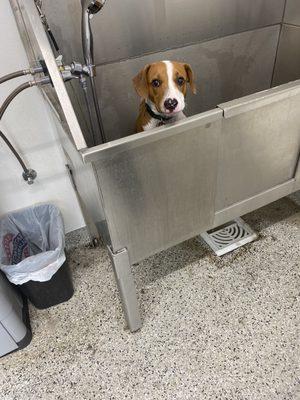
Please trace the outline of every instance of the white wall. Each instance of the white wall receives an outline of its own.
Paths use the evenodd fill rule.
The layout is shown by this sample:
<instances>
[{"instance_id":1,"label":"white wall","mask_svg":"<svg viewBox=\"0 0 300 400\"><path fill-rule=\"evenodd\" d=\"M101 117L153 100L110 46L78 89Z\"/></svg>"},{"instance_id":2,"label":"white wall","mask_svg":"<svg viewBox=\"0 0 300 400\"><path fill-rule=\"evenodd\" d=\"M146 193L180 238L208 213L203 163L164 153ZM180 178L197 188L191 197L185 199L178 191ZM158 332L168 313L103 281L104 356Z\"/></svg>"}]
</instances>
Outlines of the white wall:
<instances>
[{"instance_id":1,"label":"white wall","mask_svg":"<svg viewBox=\"0 0 300 400\"><path fill-rule=\"evenodd\" d=\"M58 206L62 212L65 224L66 233L84 226L84 222L78 202L65 167L66 161L57 137L56 128L53 119L42 95L37 88L31 88L19 95L10 106L0 123L0 128L8 137L22 155L28 166L36 170L38 175L35 183L30 186L21 178L22 170L19 164L5 144L0 140L0 214L42 202L50 202ZM10 72L28 67L28 62L10 5L9 0L0 0L0 77ZM12 90L27 78L19 78L17 79L0 85L0 105Z\"/></svg>"}]
</instances>

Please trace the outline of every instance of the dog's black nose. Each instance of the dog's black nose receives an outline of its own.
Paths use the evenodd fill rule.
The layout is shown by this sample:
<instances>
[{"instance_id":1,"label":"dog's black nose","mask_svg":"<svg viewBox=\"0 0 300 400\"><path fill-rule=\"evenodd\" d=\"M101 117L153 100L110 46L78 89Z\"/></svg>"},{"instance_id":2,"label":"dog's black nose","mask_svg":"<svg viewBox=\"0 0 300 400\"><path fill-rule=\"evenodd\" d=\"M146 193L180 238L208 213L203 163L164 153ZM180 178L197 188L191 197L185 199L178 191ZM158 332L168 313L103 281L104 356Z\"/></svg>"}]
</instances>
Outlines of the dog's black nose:
<instances>
[{"instance_id":1,"label":"dog's black nose","mask_svg":"<svg viewBox=\"0 0 300 400\"><path fill-rule=\"evenodd\" d=\"M176 106L178 105L178 101L174 98L173 99L169 98L165 100L164 105L167 110L171 111L175 110Z\"/></svg>"}]
</instances>

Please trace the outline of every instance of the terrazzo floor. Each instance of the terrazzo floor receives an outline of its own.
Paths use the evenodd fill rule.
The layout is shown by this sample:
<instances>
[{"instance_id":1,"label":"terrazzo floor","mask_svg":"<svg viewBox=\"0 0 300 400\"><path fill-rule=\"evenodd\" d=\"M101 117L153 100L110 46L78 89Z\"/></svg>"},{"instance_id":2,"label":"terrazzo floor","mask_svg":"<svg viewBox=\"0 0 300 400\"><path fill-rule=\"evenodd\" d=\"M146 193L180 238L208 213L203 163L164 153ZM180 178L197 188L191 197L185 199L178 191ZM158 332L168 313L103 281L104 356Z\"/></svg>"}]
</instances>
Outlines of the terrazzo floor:
<instances>
[{"instance_id":1,"label":"terrazzo floor","mask_svg":"<svg viewBox=\"0 0 300 400\"><path fill-rule=\"evenodd\" d=\"M219 259L195 239L190 240L150 258L133 268L139 293L144 323L142 330L134 334L126 330L111 267L107 253L103 247L95 249L79 246L70 251L71 265L76 292L70 302L42 311L30 308L33 339L28 348L0 359L0 400L7 400L76 400L102 399L167 400L247 400L300 400L300 354L299 350L300 328L300 203L295 196L282 199L243 218L259 233L259 240Z\"/></svg>"}]
</instances>

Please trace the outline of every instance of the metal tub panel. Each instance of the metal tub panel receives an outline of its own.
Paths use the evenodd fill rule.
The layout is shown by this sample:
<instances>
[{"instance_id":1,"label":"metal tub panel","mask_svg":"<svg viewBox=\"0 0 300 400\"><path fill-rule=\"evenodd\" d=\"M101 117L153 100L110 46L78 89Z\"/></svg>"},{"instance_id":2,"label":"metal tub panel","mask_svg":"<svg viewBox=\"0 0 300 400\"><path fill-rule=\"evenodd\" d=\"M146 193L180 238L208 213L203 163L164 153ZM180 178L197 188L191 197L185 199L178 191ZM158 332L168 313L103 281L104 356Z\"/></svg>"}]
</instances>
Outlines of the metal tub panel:
<instances>
[{"instance_id":1,"label":"metal tub panel","mask_svg":"<svg viewBox=\"0 0 300 400\"><path fill-rule=\"evenodd\" d=\"M92 24L95 38L99 39L95 48L95 59L98 64L142 55L146 53L159 51L170 48L179 47L191 43L224 36L281 22L283 14L284 0L254 0L250 1L240 0L152 0L143 1L137 0L126 1L120 0L109 0L106 5L101 16L93 19Z\"/></svg>"},{"instance_id":2,"label":"metal tub panel","mask_svg":"<svg viewBox=\"0 0 300 400\"><path fill-rule=\"evenodd\" d=\"M288 85L258 94L226 104L220 105L224 112L224 119L221 140L216 205L216 212L224 209L236 203L243 201L288 181L293 178L299 156L300 142L300 116L299 112L300 102L300 85L299 80L297 83Z\"/></svg>"},{"instance_id":3,"label":"metal tub panel","mask_svg":"<svg viewBox=\"0 0 300 400\"><path fill-rule=\"evenodd\" d=\"M125 247L129 252L131 262L135 262L204 231L212 225L214 217L214 205L217 171L217 156L222 117L222 110L214 110L169 127L155 130L149 134L138 134L131 138L122 140L110 149L108 145L85 151L85 160L92 160L97 174L113 249L115 252Z\"/></svg>"},{"instance_id":4,"label":"metal tub panel","mask_svg":"<svg viewBox=\"0 0 300 400\"><path fill-rule=\"evenodd\" d=\"M108 0L101 12L93 17L91 22L94 35L96 64L100 64L143 55L150 52L155 52L188 44L274 24L280 23L282 19L285 0L208 0L125 0ZM43 0L44 10L51 28L67 60L82 58L80 25L81 21L81 0Z\"/></svg>"},{"instance_id":5,"label":"metal tub panel","mask_svg":"<svg viewBox=\"0 0 300 400\"><path fill-rule=\"evenodd\" d=\"M280 40L276 62L273 83L274 86L298 79L300 78L300 45L299 47L300 39L300 27L288 25L283 25ZM300 3L299 8L300 10Z\"/></svg>"},{"instance_id":6,"label":"metal tub panel","mask_svg":"<svg viewBox=\"0 0 300 400\"><path fill-rule=\"evenodd\" d=\"M300 25L300 5L299 0L287 0L286 5L284 18L284 22L290 24L296 25Z\"/></svg>"},{"instance_id":7,"label":"metal tub panel","mask_svg":"<svg viewBox=\"0 0 300 400\"><path fill-rule=\"evenodd\" d=\"M97 75L96 80L105 131L108 138L112 140L132 134L139 107L139 101L132 84L132 79L145 64L159 60L170 59L187 62L191 64L195 72L198 90L198 94L194 96L189 92L187 99L186 115L193 115L214 108L220 102L226 101L265 89L270 87L279 33L279 25L234 35L200 44L193 45L178 49L171 50L117 63L105 65L97 68Z\"/></svg>"}]
</instances>

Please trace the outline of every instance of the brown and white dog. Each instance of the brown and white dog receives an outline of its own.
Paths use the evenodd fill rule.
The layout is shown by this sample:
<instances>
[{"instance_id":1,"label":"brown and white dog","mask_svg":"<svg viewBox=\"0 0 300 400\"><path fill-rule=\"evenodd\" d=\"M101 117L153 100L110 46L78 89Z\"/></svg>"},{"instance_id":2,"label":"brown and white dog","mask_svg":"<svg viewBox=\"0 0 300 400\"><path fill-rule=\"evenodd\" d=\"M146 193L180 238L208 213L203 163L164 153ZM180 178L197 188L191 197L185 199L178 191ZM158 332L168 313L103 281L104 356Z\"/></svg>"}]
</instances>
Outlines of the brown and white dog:
<instances>
[{"instance_id":1,"label":"brown and white dog","mask_svg":"<svg viewBox=\"0 0 300 400\"><path fill-rule=\"evenodd\" d=\"M136 132L145 131L168 123L172 123L185 118L183 111L185 107L185 98L187 90L187 83L189 83L192 91L195 95L196 91L194 80L194 75L190 65L184 63L169 61L162 61L146 65L133 80L134 86L138 94L142 99L139 115L136 122Z\"/></svg>"}]
</instances>

